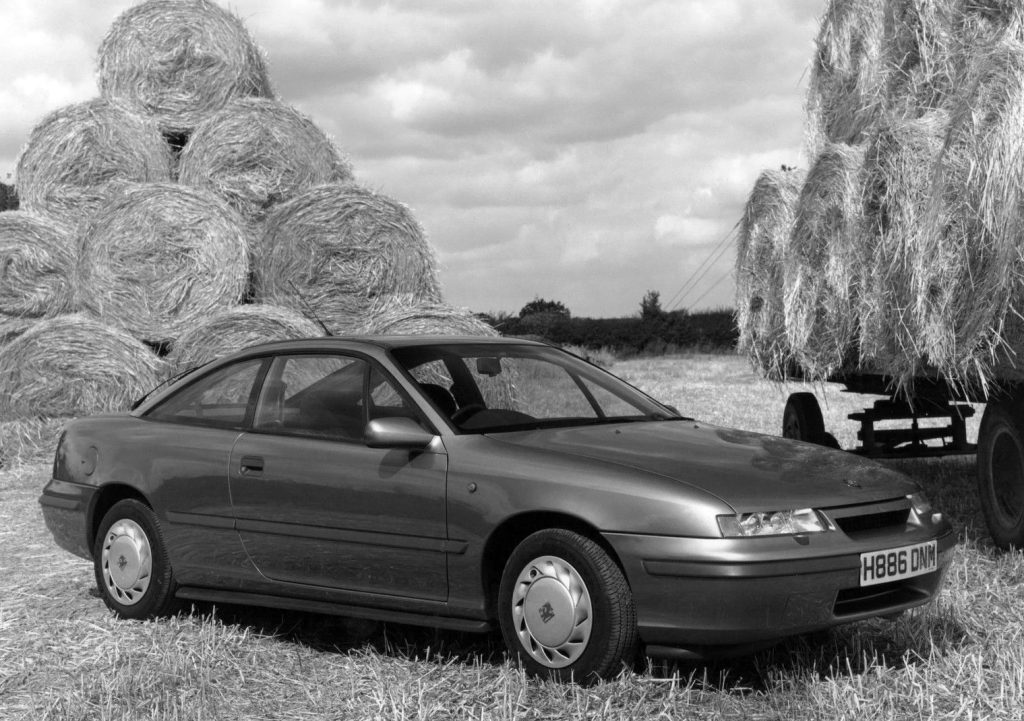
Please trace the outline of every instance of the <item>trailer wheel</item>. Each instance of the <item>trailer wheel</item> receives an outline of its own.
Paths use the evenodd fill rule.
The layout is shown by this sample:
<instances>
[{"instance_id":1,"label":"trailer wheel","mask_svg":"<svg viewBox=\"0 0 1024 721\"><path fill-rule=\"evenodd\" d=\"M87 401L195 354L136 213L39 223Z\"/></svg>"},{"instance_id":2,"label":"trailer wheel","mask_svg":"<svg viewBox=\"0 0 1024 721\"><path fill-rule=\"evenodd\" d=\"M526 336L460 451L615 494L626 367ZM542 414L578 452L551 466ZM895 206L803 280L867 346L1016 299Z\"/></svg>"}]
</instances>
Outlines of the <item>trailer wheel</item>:
<instances>
[{"instance_id":1,"label":"trailer wheel","mask_svg":"<svg viewBox=\"0 0 1024 721\"><path fill-rule=\"evenodd\" d=\"M1024 548L1024 396L1016 392L1012 397L994 400L987 404L979 431L977 459L980 504L991 536L995 544L1002 549Z\"/></svg>"},{"instance_id":2,"label":"trailer wheel","mask_svg":"<svg viewBox=\"0 0 1024 721\"><path fill-rule=\"evenodd\" d=\"M786 438L805 441L820 445L826 445L826 435L823 418L818 401L813 393L807 392L800 392L789 395L783 414L782 435Z\"/></svg>"}]
</instances>

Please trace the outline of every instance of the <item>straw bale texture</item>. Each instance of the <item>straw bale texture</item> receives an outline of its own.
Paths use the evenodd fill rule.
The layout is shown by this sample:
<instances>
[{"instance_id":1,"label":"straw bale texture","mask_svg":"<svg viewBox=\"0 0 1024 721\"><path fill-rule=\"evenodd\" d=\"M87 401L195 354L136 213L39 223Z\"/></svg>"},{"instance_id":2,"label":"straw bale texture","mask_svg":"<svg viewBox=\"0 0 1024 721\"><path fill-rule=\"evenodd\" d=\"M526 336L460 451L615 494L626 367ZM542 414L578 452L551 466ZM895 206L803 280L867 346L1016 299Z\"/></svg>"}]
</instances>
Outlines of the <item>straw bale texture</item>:
<instances>
[{"instance_id":1,"label":"straw bale texture","mask_svg":"<svg viewBox=\"0 0 1024 721\"><path fill-rule=\"evenodd\" d=\"M260 304L232 307L200 320L178 338L167 358L173 374L255 344L264 342L322 336L324 331L318 324L291 309Z\"/></svg>"},{"instance_id":2,"label":"straw bale texture","mask_svg":"<svg viewBox=\"0 0 1024 721\"><path fill-rule=\"evenodd\" d=\"M76 263L74 241L69 230L51 219L20 210L0 213L0 316L41 317L69 312L71 299L70 275Z\"/></svg>"},{"instance_id":3,"label":"straw bale texture","mask_svg":"<svg viewBox=\"0 0 1024 721\"><path fill-rule=\"evenodd\" d=\"M794 221L797 204L806 174L803 170L778 171L768 170L760 175L748 199L739 228L736 274L737 294L737 323L740 333L739 348L748 352L755 366L771 379L781 379L787 376L792 350L786 339L785 327L783 263Z\"/></svg>"},{"instance_id":4,"label":"straw bale texture","mask_svg":"<svg viewBox=\"0 0 1024 721\"><path fill-rule=\"evenodd\" d=\"M270 97L272 92L263 56L239 18L209 0L149 0L125 10L112 24L98 50L98 78L102 95L139 113L154 117L163 132L170 134L188 133L206 117L237 97L253 96Z\"/></svg>"},{"instance_id":5,"label":"straw bale texture","mask_svg":"<svg viewBox=\"0 0 1024 721\"><path fill-rule=\"evenodd\" d=\"M1024 43L1010 37L976 50L960 82L963 92L954 108L933 191L933 206L927 230L928 244L920 249L921 262L916 290L919 299L917 318L925 351L934 365L954 380L987 383L991 367L1009 352L1007 341L1015 349L1024 349L1024 336L1007 336L1003 325L1008 316L1024 310L1024 264L1021 259L1021 240L1024 236Z\"/></svg>"},{"instance_id":6,"label":"straw bale texture","mask_svg":"<svg viewBox=\"0 0 1024 721\"><path fill-rule=\"evenodd\" d=\"M329 138L307 117L289 106L268 98L244 98L235 100L197 126L182 151L179 161L179 182L212 190L223 197L250 222L260 222L269 208L309 188L330 182L351 180L352 172L349 164L339 153Z\"/></svg>"},{"instance_id":7,"label":"straw bale texture","mask_svg":"<svg viewBox=\"0 0 1024 721\"><path fill-rule=\"evenodd\" d=\"M922 261L921 249L929 244L925 221L930 211L933 172L942 147L949 116L942 111L934 111L916 120L897 120L880 130L869 141L864 168L865 238L860 299L860 358L862 366L878 368L905 385L920 372L924 362L920 331L913 311L917 301L915 279Z\"/></svg>"},{"instance_id":8,"label":"straw bale texture","mask_svg":"<svg viewBox=\"0 0 1024 721\"><path fill-rule=\"evenodd\" d=\"M75 305L144 340L156 343L172 341L205 317L240 301L248 281L247 243L238 214L229 206L210 192L173 184L144 184L127 186L110 196L107 205L82 238L80 260L75 277Z\"/></svg>"},{"instance_id":9,"label":"straw bale texture","mask_svg":"<svg viewBox=\"0 0 1024 721\"><path fill-rule=\"evenodd\" d=\"M828 144L810 167L798 201L791 235L784 260L785 320L787 340L803 373L811 380L824 380L847 364L857 332L856 311L858 299L858 279L864 258L860 250L864 240L862 189L862 174L866 145Z\"/></svg>"},{"instance_id":10,"label":"straw bale texture","mask_svg":"<svg viewBox=\"0 0 1024 721\"><path fill-rule=\"evenodd\" d=\"M888 0L885 13L885 36L882 60L887 78L886 92L889 115L912 120L930 110L940 107L955 90L956 75L970 46L971 36L964 36L965 24L960 8L960 0Z\"/></svg>"},{"instance_id":11,"label":"straw bale texture","mask_svg":"<svg viewBox=\"0 0 1024 721\"><path fill-rule=\"evenodd\" d=\"M403 298L386 299L372 307L365 322L358 332L363 334L378 335L443 335L498 336L498 332L467 309L462 309L435 302L419 303Z\"/></svg>"},{"instance_id":12,"label":"straw bale texture","mask_svg":"<svg viewBox=\"0 0 1024 721\"><path fill-rule=\"evenodd\" d=\"M5 418L43 416L68 416L125 410L137 398L157 384L163 363L143 344L126 333L83 315L66 315L38 321L8 343L0 345L0 416Z\"/></svg>"},{"instance_id":13,"label":"straw bale texture","mask_svg":"<svg viewBox=\"0 0 1024 721\"><path fill-rule=\"evenodd\" d=\"M173 162L171 151L153 122L120 109L100 98L58 109L34 127L17 161L16 182L21 209L57 218L70 226L77 226L101 207L112 182L165 182L170 180Z\"/></svg>"},{"instance_id":14,"label":"straw bale texture","mask_svg":"<svg viewBox=\"0 0 1024 721\"><path fill-rule=\"evenodd\" d=\"M406 294L416 301L440 301L440 293L433 251L408 207L387 197L353 185L331 184L316 187L277 207L267 218L264 233L255 253L254 284L256 299L261 302L283 305L305 312L310 309L335 333L348 332L358 327L376 302L391 295Z\"/></svg>"},{"instance_id":15,"label":"straw bale texture","mask_svg":"<svg viewBox=\"0 0 1024 721\"><path fill-rule=\"evenodd\" d=\"M812 63L807 101L809 146L814 150L825 142L857 143L862 140L863 134L875 124L884 106L884 71L882 53L885 34L885 18L886 0L829 0L816 41L816 52Z\"/></svg>"}]
</instances>

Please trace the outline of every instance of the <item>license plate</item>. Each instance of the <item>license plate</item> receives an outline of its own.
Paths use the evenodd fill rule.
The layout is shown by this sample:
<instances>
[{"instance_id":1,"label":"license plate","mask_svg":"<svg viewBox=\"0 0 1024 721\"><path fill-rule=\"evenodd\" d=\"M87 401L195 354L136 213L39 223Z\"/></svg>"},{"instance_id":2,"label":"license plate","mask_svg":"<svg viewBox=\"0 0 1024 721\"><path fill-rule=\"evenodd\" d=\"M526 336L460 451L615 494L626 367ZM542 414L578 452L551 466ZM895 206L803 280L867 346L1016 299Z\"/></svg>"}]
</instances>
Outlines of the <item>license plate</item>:
<instances>
[{"instance_id":1,"label":"license plate","mask_svg":"<svg viewBox=\"0 0 1024 721\"><path fill-rule=\"evenodd\" d=\"M933 572L938 566L937 542L933 540L919 544L860 554L860 587L869 586L913 577Z\"/></svg>"}]
</instances>

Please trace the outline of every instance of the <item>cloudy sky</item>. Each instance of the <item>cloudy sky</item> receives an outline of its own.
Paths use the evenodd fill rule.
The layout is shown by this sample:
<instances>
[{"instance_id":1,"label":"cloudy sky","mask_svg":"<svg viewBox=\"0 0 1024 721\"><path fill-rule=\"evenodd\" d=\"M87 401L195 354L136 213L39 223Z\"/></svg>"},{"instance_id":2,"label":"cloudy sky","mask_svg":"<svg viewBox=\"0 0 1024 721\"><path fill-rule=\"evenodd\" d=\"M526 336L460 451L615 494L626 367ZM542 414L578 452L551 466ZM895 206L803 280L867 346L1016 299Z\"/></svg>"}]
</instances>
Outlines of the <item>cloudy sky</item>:
<instances>
[{"instance_id":1,"label":"cloudy sky","mask_svg":"<svg viewBox=\"0 0 1024 721\"><path fill-rule=\"evenodd\" d=\"M694 281L696 272L728 238L760 169L807 164L802 152L802 108L813 44L825 0L237 0L220 3L240 16L266 55L277 96L313 118L352 160L359 182L410 205L437 250L447 301L479 311L516 311L535 297L562 301L577 316L607 317L635 315L646 290L659 290L664 308L732 307L734 245ZM133 0L0 0L0 181L13 182L16 158L32 127L50 111L96 96L95 53L110 24Z\"/></svg>"}]
</instances>

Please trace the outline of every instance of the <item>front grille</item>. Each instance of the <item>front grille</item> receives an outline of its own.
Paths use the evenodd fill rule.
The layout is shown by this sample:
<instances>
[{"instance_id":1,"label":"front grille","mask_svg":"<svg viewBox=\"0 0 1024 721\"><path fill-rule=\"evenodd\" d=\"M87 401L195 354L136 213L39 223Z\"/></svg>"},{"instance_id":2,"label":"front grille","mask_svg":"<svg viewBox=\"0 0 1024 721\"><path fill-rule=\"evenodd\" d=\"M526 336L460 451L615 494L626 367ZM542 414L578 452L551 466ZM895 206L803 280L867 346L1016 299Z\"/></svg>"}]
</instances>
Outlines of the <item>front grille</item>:
<instances>
[{"instance_id":1,"label":"front grille","mask_svg":"<svg viewBox=\"0 0 1024 721\"><path fill-rule=\"evenodd\" d=\"M909 518L910 512L910 504L908 499L905 497L883 502L823 509L828 518L842 531L850 537L855 538L860 535L868 535L887 530L903 530Z\"/></svg>"},{"instance_id":2,"label":"front grille","mask_svg":"<svg viewBox=\"0 0 1024 721\"><path fill-rule=\"evenodd\" d=\"M909 508L906 509L837 518L834 519L839 528L848 535L852 535L865 531L895 527L905 525L909 516Z\"/></svg>"}]
</instances>

